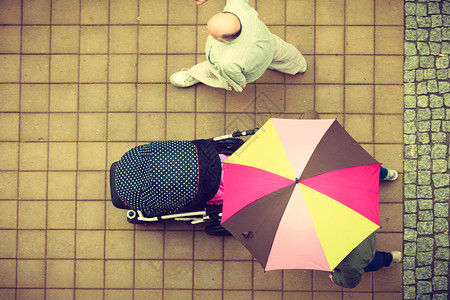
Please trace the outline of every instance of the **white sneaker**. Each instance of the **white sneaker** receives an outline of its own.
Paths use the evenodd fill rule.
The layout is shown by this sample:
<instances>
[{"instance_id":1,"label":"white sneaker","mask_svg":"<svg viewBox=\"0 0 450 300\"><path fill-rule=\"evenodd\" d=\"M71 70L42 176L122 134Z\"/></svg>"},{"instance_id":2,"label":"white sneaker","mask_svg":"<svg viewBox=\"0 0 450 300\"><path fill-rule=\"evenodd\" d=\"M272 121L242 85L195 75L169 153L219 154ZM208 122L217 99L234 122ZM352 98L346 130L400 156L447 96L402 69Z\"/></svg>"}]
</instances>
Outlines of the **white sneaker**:
<instances>
[{"instance_id":1,"label":"white sneaker","mask_svg":"<svg viewBox=\"0 0 450 300\"><path fill-rule=\"evenodd\" d=\"M184 70L175 73L171 75L170 80L171 84L178 87L189 87L194 85L200 82L200 81L193 77L188 74L188 69L182 69Z\"/></svg>"},{"instance_id":2,"label":"white sneaker","mask_svg":"<svg viewBox=\"0 0 450 300\"><path fill-rule=\"evenodd\" d=\"M392 181L395 181L398 177L398 172L394 170L388 170L388 176L382 180Z\"/></svg>"},{"instance_id":3,"label":"white sneaker","mask_svg":"<svg viewBox=\"0 0 450 300\"><path fill-rule=\"evenodd\" d=\"M398 251L392 251L390 252L393 257L392 263L400 263L402 260L402 252Z\"/></svg>"},{"instance_id":4,"label":"white sneaker","mask_svg":"<svg viewBox=\"0 0 450 300\"><path fill-rule=\"evenodd\" d=\"M297 74L302 74L306 72L307 70L307 64L305 64L304 68L300 70Z\"/></svg>"}]
</instances>

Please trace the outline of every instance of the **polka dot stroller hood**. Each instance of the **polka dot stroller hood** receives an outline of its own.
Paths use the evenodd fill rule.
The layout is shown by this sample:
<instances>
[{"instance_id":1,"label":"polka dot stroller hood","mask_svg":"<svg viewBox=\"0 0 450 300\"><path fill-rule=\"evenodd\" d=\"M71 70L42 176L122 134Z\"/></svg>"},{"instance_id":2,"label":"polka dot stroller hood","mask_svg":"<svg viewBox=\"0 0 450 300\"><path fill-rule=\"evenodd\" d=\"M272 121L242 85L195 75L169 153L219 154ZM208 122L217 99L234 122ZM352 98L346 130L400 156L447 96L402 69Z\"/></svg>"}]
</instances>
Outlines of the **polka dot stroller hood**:
<instances>
[{"instance_id":1,"label":"polka dot stroller hood","mask_svg":"<svg viewBox=\"0 0 450 300\"><path fill-rule=\"evenodd\" d=\"M147 215L154 215L181 212L204 206L207 201L213 198L219 187L221 174L221 163L217 151L211 142L207 140L196 140L194 141L159 141L135 147L126 152L119 161L113 164L110 171L112 201L116 207L125 208L141 211Z\"/></svg>"}]
</instances>

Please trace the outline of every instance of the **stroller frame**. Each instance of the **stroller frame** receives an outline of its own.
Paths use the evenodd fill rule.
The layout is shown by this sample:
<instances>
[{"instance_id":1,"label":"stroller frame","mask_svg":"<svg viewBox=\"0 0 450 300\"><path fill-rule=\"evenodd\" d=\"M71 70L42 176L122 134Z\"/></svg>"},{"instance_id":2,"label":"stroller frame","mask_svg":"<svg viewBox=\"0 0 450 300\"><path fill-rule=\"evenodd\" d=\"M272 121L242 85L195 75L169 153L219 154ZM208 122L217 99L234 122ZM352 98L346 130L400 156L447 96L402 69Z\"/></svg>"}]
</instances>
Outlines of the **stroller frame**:
<instances>
[{"instance_id":1,"label":"stroller frame","mask_svg":"<svg viewBox=\"0 0 450 300\"><path fill-rule=\"evenodd\" d=\"M206 233L210 235L221 236L229 234L220 224L222 213L222 205L216 205L206 205L203 210L164 214L157 214L148 216L139 210L129 209L127 212L127 222L134 224L144 224L162 221L185 221L192 225L204 223L212 223L212 225L207 226L205 229ZM238 130L230 134L209 139L208 141L212 142L252 135L256 133L260 128L253 129L242 132ZM128 207L123 206L119 207L113 200L113 204L118 208L127 209ZM230 150L231 155L235 150Z\"/></svg>"}]
</instances>

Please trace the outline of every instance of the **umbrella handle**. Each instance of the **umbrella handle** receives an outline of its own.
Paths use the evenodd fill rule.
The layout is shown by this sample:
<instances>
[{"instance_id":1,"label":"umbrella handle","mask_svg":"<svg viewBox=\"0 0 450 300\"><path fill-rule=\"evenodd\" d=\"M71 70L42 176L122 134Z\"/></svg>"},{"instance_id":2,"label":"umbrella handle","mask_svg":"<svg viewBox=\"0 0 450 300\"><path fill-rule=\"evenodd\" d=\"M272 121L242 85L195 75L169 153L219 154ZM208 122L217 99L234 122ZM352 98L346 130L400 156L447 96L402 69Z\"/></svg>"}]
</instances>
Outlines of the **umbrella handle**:
<instances>
[{"instance_id":1,"label":"umbrella handle","mask_svg":"<svg viewBox=\"0 0 450 300\"><path fill-rule=\"evenodd\" d=\"M256 129L249 130L242 132L239 130L236 131L231 134L226 135L213 138L212 140L215 141L231 138L234 138L239 137L252 135L256 133L259 129L260 128L254 128Z\"/></svg>"}]
</instances>

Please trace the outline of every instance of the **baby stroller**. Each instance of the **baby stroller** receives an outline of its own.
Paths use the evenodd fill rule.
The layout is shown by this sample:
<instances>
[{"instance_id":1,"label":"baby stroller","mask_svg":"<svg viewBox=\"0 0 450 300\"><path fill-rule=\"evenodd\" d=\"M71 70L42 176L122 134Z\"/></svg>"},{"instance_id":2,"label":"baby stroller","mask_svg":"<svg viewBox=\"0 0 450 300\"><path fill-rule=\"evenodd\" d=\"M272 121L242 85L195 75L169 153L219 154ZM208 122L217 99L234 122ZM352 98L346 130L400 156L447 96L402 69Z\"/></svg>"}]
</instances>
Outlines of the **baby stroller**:
<instances>
[{"instance_id":1,"label":"baby stroller","mask_svg":"<svg viewBox=\"0 0 450 300\"><path fill-rule=\"evenodd\" d=\"M128 209L127 216L128 222L136 224L171 220L178 221L186 221L191 224L210 223L205 229L206 233L210 235L221 236L230 234L220 224L222 206L220 200L215 200L221 188L222 167L221 165L224 155L231 155L245 142L238 137L252 135L257 132L258 128L243 132L237 131L229 135L209 139L189 141L158 141L132 148L123 155L120 160L113 163L110 168L110 181L111 199L114 206L121 209Z\"/></svg>"}]
</instances>

